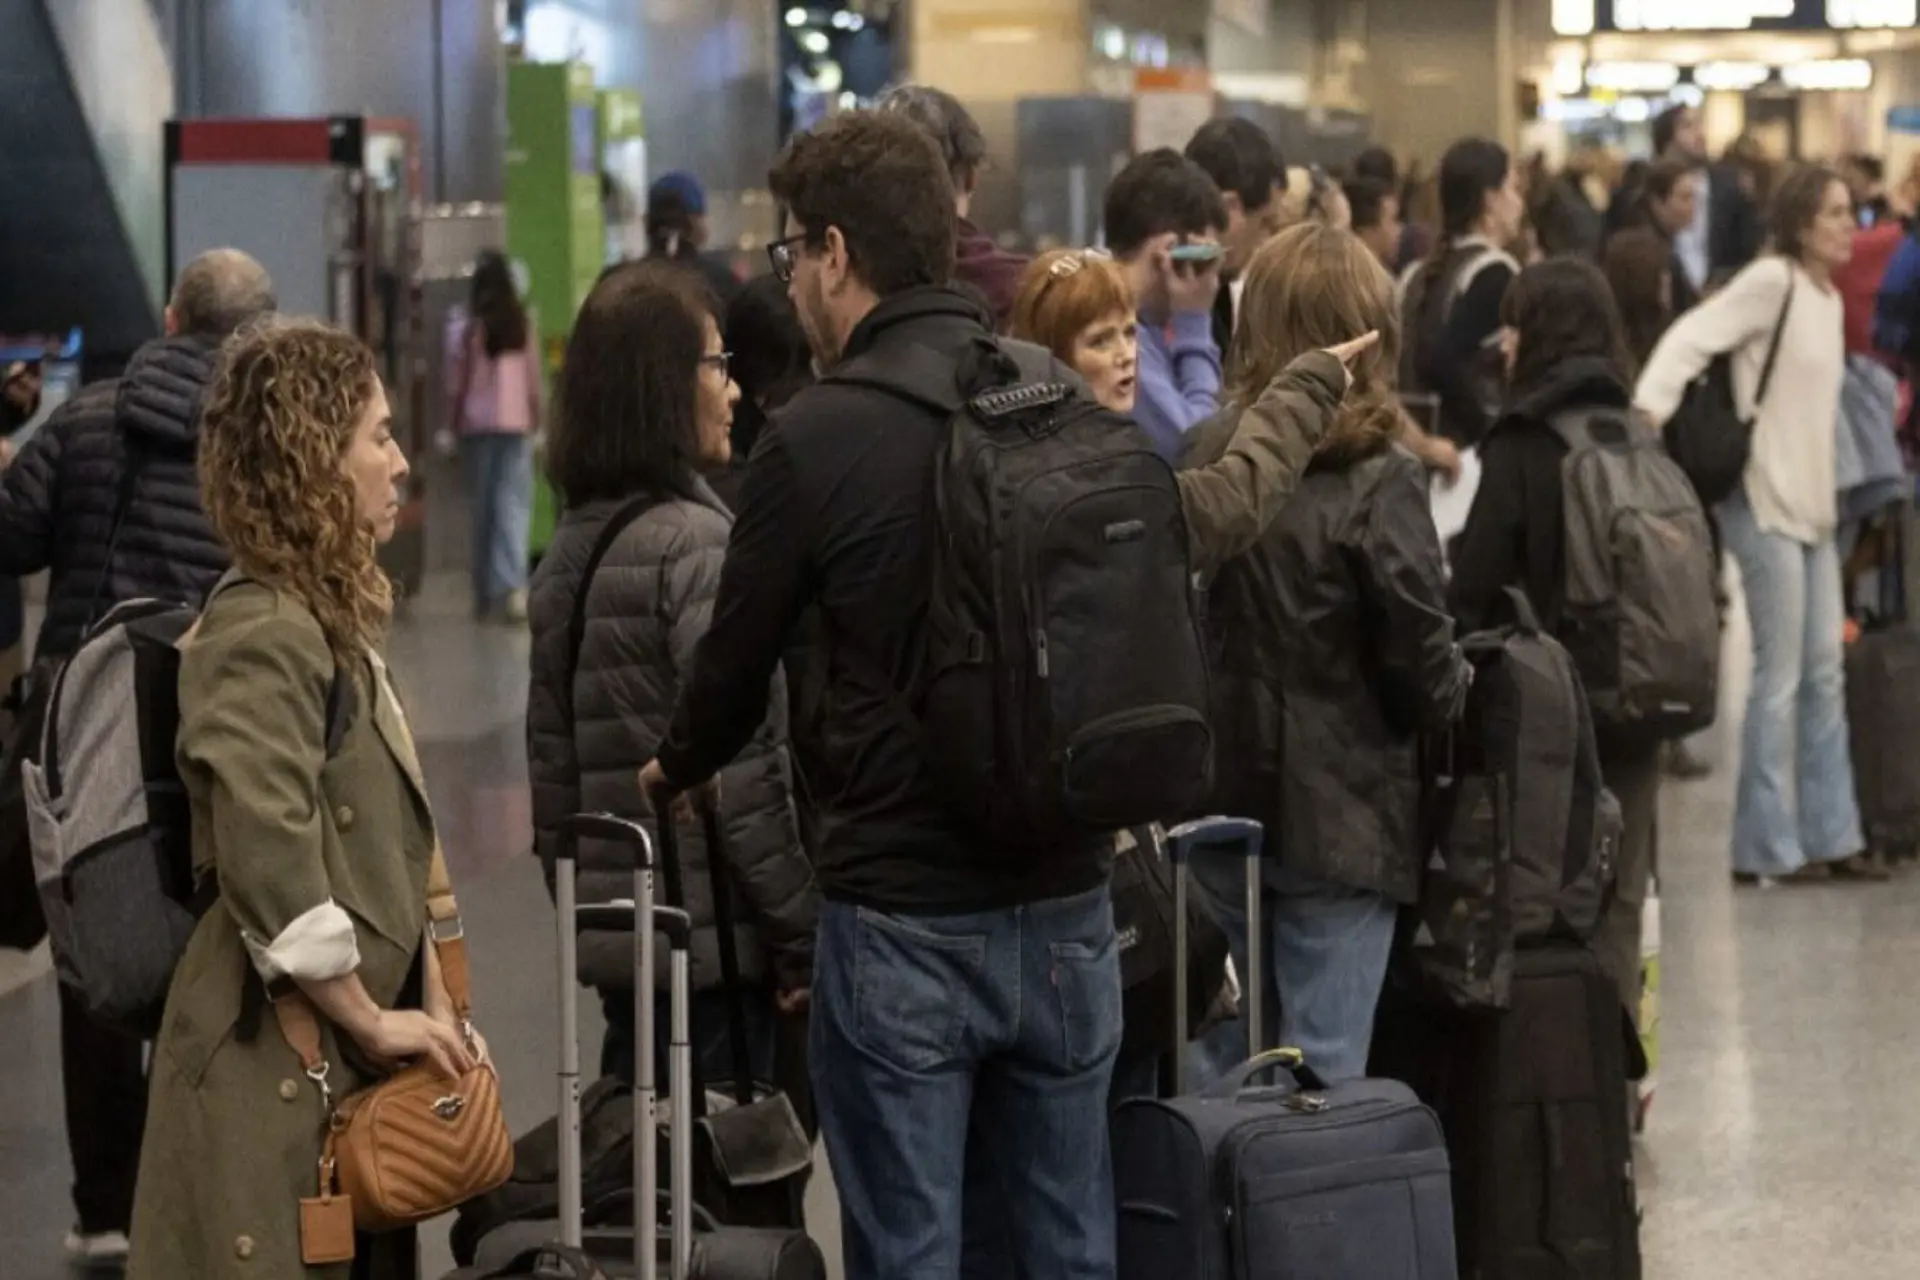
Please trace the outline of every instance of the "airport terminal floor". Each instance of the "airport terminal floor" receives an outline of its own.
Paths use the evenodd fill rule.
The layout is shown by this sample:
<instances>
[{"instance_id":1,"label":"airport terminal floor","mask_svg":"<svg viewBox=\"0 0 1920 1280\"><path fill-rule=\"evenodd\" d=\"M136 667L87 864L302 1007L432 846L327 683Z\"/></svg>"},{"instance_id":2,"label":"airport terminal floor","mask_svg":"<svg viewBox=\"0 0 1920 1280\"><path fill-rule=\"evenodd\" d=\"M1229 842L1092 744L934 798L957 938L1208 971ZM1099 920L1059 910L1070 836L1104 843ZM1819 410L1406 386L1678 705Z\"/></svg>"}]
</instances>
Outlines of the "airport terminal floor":
<instances>
[{"instance_id":1,"label":"airport terminal floor","mask_svg":"<svg viewBox=\"0 0 1920 1280\"><path fill-rule=\"evenodd\" d=\"M1716 773L1703 783L1669 783L1662 802L1664 1021L1658 1096L1639 1156L1647 1277L1658 1280L1791 1276L1798 1280L1895 1280L1916 1274L1920 1231L1911 1196L1920 1178L1920 1108L1911 1055L1920 1043L1920 1010L1910 979L1920 968L1920 872L1907 872L1890 884L1733 889L1724 842L1732 792L1731 725L1737 713L1725 717L1711 752ZM416 724L431 790L466 912L482 1021L501 1066L510 1121L518 1132L553 1112L553 917L531 859L522 724L527 659L525 633L471 622L459 573L435 574L396 631L391 655ZM43 963L0 952L0 1279L47 1280L68 1275L61 1242L71 1217L61 1115L55 989ZM815 1178L812 1228L832 1257L839 1235L828 1179ZM443 1222L423 1232L428 1277L450 1265ZM1744 688L1744 663L1733 664L1725 693L1732 708ZM596 1002L582 1002L584 1032L598 1038ZM1729 635L1732 653L1744 653L1744 634Z\"/></svg>"}]
</instances>

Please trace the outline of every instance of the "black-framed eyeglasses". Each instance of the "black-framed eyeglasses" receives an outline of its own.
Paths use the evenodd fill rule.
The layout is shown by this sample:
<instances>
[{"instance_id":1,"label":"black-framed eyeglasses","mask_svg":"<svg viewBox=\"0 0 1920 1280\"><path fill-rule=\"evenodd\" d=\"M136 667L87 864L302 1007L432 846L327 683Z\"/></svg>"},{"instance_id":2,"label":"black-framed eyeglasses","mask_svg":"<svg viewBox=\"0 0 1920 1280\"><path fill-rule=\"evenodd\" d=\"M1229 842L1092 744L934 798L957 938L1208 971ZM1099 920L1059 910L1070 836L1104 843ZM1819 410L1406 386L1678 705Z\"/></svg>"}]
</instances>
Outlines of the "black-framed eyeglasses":
<instances>
[{"instance_id":1,"label":"black-framed eyeglasses","mask_svg":"<svg viewBox=\"0 0 1920 1280\"><path fill-rule=\"evenodd\" d=\"M773 273L783 283L791 283L795 269L795 250L806 242L805 232L786 237L769 244L767 250Z\"/></svg>"},{"instance_id":2,"label":"black-framed eyeglasses","mask_svg":"<svg viewBox=\"0 0 1920 1280\"><path fill-rule=\"evenodd\" d=\"M734 356L734 352L728 351L702 355L699 360L699 364L706 367L712 367L721 373L723 377L730 376L730 363Z\"/></svg>"}]
</instances>

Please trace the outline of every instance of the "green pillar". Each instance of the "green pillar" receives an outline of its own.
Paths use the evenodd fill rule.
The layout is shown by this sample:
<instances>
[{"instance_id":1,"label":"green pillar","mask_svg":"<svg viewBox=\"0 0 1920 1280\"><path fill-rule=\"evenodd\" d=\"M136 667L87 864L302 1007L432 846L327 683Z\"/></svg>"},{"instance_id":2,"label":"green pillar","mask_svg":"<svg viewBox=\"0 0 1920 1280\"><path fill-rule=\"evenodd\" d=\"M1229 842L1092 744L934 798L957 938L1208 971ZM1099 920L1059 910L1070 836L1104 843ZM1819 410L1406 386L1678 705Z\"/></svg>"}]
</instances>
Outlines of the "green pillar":
<instances>
[{"instance_id":1,"label":"green pillar","mask_svg":"<svg viewBox=\"0 0 1920 1280\"><path fill-rule=\"evenodd\" d=\"M584 64L512 63L508 70L508 134L505 171L507 252L526 272L528 305L539 333L549 387L558 370L573 320L604 264L605 243L600 180L601 160L599 106L591 68ZM558 507L543 473L536 483L530 550L537 559L550 543Z\"/></svg>"}]
</instances>

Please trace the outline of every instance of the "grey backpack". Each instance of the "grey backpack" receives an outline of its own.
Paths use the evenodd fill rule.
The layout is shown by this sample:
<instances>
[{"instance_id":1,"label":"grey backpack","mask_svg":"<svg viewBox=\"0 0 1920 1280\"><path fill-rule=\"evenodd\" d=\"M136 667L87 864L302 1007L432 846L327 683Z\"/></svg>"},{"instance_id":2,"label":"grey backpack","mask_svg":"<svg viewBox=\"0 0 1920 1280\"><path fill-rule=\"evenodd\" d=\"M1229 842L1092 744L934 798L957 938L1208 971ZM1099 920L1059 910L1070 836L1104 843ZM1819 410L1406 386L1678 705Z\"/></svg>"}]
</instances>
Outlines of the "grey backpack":
<instances>
[{"instance_id":1,"label":"grey backpack","mask_svg":"<svg viewBox=\"0 0 1920 1280\"><path fill-rule=\"evenodd\" d=\"M1666 452L1658 433L1623 410L1575 410L1554 416L1549 423L1570 449L1562 465L1566 609L1557 635L1574 658L1598 727L1610 734L1658 740L1695 732L1713 722L1717 705L1720 639L1712 536L1704 509L1690 480Z\"/></svg>"},{"instance_id":2,"label":"grey backpack","mask_svg":"<svg viewBox=\"0 0 1920 1280\"><path fill-rule=\"evenodd\" d=\"M27 745L21 776L36 878L58 975L96 1021L146 1038L157 1032L174 970L198 922L217 897L217 882L194 878L190 806L174 757L179 725L179 642L201 613L191 605L137 598L108 611L53 678L39 739ZM353 713L354 685L336 669L326 702L327 755L336 753Z\"/></svg>"}]
</instances>

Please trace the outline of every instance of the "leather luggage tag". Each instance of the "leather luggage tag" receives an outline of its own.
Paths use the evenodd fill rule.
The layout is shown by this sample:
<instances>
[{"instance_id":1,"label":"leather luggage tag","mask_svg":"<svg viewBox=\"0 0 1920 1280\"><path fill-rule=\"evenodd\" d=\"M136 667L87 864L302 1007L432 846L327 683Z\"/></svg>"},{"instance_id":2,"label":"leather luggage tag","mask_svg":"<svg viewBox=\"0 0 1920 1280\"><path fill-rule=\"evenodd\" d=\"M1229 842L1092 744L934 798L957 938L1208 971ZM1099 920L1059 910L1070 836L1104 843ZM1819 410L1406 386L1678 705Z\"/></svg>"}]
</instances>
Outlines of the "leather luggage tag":
<instances>
[{"instance_id":1,"label":"leather luggage tag","mask_svg":"<svg viewBox=\"0 0 1920 1280\"><path fill-rule=\"evenodd\" d=\"M354 1221L350 1196L336 1195L300 1199L301 1256L304 1265L314 1266L351 1262L355 1255Z\"/></svg>"}]
</instances>

